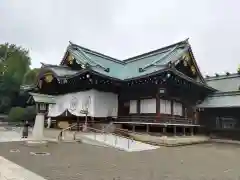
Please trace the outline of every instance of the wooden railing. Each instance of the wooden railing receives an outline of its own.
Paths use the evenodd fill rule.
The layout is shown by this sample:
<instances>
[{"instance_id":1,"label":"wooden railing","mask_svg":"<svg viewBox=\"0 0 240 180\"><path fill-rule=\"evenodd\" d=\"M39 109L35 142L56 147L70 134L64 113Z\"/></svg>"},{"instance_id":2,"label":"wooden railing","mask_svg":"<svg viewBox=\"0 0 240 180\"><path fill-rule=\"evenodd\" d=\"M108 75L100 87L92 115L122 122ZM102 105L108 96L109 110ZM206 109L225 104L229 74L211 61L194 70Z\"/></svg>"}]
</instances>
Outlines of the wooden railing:
<instances>
[{"instance_id":1,"label":"wooden railing","mask_svg":"<svg viewBox=\"0 0 240 180\"><path fill-rule=\"evenodd\" d=\"M193 120L189 118L173 116L164 116L160 117L152 116L120 116L115 119L115 122L134 122L151 123L160 123L177 124L190 124L197 125L197 123Z\"/></svg>"}]
</instances>

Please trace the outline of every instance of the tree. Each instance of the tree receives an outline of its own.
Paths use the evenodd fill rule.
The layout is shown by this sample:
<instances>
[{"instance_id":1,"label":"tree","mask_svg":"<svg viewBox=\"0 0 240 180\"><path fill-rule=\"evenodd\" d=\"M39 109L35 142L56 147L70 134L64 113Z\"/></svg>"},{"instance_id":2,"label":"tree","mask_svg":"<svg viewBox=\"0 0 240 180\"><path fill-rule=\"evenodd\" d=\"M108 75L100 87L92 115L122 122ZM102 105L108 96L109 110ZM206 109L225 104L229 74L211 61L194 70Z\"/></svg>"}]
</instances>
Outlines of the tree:
<instances>
[{"instance_id":1,"label":"tree","mask_svg":"<svg viewBox=\"0 0 240 180\"><path fill-rule=\"evenodd\" d=\"M0 113L8 112L10 109L12 101L18 94L21 85L23 81L24 76L26 73L30 68L31 59L30 59L28 51L20 46L17 46L13 44L9 44L8 43L0 45Z\"/></svg>"},{"instance_id":2,"label":"tree","mask_svg":"<svg viewBox=\"0 0 240 180\"><path fill-rule=\"evenodd\" d=\"M36 83L38 74L39 74L40 69L38 68L34 68L36 69L31 69L27 71L25 75L24 74L23 84L28 85L32 85Z\"/></svg>"}]
</instances>

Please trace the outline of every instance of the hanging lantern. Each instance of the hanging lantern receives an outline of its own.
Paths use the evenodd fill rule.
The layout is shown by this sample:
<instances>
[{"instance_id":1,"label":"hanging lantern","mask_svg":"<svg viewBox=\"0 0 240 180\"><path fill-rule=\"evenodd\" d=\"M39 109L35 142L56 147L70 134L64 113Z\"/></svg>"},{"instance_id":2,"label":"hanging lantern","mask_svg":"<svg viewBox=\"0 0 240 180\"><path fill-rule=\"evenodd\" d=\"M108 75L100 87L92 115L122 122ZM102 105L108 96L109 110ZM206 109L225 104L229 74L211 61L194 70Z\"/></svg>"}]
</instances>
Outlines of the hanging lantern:
<instances>
[{"instance_id":1,"label":"hanging lantern","mask_svg":"<svg viewBox=\"0 0 240 180\"><path fill-rule=\"evenodd\" d=\"M46 74L45 76L45 80L47 83L51 83L53 79L53 78L52 74Z\"/></svg>"}]
</instances>

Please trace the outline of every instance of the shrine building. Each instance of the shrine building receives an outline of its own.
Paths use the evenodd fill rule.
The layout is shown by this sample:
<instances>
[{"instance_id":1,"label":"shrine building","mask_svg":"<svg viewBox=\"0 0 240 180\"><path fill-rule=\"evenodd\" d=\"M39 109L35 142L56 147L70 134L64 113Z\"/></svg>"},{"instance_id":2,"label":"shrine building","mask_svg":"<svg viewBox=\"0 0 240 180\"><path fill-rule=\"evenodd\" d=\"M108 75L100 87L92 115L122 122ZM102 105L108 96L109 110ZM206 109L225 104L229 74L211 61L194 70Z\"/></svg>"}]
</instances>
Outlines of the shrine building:
<instances>
[{"instance_id":1,"label":"shrine building","mask_svg":"<svg viewBox=\"0 0 240 180\"><path fill-rule=\"evenodd\" d=\"M215 87L211 87L203 77L199 69L188 40L186 40L146 53L123 60L117 59L89 49L77 45L70 42L62 59L59 65L42 64L37 83L31 93L33 99L39 106L39 112L47 108L47 113L45 118L50 117L57 122L57 127L60 122L65 122L67 127L73 123L87 123L91 126L106 125L111 122L122 128L134 128L134 130L159 131L159 128L167 127L169 132L176 132L180 128L190 128L194 131L200 127L199 116L199 111L202 107L198 105L208 96L216 91Z\"/></svg>"}]
</instances>

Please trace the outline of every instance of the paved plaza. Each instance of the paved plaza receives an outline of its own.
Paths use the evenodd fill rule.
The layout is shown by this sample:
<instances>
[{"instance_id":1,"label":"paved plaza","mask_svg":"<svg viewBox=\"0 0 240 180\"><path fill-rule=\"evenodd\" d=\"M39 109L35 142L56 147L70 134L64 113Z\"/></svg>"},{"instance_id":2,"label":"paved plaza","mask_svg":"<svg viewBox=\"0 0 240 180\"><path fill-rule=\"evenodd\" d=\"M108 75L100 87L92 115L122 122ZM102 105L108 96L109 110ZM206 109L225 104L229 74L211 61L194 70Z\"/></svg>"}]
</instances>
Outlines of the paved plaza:
<instances>
[{"instance_id":1,"label":"paved plaza","mask_svg":"<svg viewBox=\"0 0 240 180\"><path fill-rule=\"evenodd\" d=\"M214 144L205 144L171 148L163 147L155 150L140 152L126 152L110 148L74 143L49 143L48 147L28 147L22 142L2 142L0 145L0 156L1 156L39 175L46 179L53 180L111 180L116 179L127 180L131 179L142 180L200 180L209 179L223 180L238 179L240 174L240 145ZM40 155L36 156L29 154L32 152L47 152L51 154L47 156ZM19 152L9 152L14 149Z\"/></svg>"}]
</instances>

